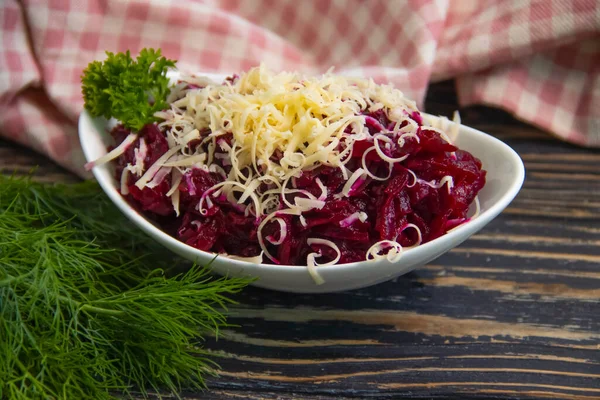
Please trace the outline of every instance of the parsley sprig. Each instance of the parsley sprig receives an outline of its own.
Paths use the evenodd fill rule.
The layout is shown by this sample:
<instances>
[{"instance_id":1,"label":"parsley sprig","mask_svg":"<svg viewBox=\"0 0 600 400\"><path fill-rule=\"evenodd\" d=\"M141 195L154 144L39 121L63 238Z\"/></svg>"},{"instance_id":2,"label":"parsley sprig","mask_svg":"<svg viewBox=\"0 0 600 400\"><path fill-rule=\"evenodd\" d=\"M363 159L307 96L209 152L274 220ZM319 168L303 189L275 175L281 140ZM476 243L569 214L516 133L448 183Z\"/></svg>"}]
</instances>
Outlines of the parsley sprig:
<instances>
[{"instance_id":1,"label":"parsley sprig","mask_svg":"<svg viewBox=\"0 0 600 400\"><path fill-rule=\"evenodd\" d=\"M169 92L169 80L166 75L168 69L175 66L175 61L163 57L160 50L144 48L134 61L129 51L115 54L107 51L107 57L105 61L94 61L83 71L82 80L82 90L85 108L94 116L103 116L107 119L113 117L120 121L128 128L138 131L146 124L156 121L154 113L167 108L166 97Z\"/></svg>"}]
</instances>

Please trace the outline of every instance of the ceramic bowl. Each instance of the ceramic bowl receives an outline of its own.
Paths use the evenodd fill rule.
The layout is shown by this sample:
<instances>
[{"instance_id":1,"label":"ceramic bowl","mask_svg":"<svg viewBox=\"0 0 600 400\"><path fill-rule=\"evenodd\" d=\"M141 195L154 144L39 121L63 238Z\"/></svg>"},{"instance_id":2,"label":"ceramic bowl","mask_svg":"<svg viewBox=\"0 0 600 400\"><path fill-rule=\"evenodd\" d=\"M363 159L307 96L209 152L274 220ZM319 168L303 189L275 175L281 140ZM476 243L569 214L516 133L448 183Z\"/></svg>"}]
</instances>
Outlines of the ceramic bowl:
<instances>
[{"instance_id":1,"label":"ceramic bowl","mask_svg":"<svg viewBox=\"0 0 600 400\"><path fill-rule=\"evenodd\" d=\"M482 161L483 167L487 172L487 183L479 194L481 211L479 216L441 237L412 249L405 250L399 261L394 263L383 259L322 267L318 269L325 282L318 286L303 266L273 265L257 264L231 259L196 249L163 232L130 206L118 191L119 185L114 176L111 163L93 168L93 174L104 191L129 220L154 239L178 255L201 264L207 264L212 261L212 270L218 274L232 276L256 276L255 286L281 291L303 293L320 293L362 288L392 279L430 262L459 245L495 218L514 198L521 188L524 178L524 166L516 152L499 140L485 133L466 126L460 126L458 136L452 139L458 147L471 153ZM107 129L108 121L102 118L93 118L85 110L79 118L79 136L87 162L105 155L110 139Z\"/></svg>"}]
</instances>

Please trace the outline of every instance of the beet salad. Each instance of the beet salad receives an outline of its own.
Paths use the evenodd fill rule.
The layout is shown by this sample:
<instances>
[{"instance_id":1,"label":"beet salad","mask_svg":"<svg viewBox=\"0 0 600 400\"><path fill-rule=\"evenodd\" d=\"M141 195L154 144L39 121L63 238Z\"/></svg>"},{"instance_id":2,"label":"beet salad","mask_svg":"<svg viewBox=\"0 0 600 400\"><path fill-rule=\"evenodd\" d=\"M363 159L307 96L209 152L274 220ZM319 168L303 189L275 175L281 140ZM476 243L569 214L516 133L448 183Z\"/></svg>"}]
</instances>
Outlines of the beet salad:
<instances>
[{"instance_id":1,"label":"beet salad","mask_svg":"<svg viewBox=\"0 0 600 400\"><path fill-rule=\"evenodd\" d=\"M170 89L165 109L154 114L157 120L136 131L117 125L111 132L116 144L108 154L87 167L113 161L121 193L130 203L176 238L198 249L258 263L307 266L316 281L320 280L317 267L386 257L392 263L401 259L402 250L433 240L469 220L468 211L472 202L478 207L477 194L484 187L486 174L477 158L453 145L449 137L458 134L458 124L438 119L428 122L412 102L392 86L375 84L372 80L342 77L329 73L319 77L310 77L295 73L275 73L262 66L217 82L198 76L182 76Z\"/></svg>"}]
</instances>

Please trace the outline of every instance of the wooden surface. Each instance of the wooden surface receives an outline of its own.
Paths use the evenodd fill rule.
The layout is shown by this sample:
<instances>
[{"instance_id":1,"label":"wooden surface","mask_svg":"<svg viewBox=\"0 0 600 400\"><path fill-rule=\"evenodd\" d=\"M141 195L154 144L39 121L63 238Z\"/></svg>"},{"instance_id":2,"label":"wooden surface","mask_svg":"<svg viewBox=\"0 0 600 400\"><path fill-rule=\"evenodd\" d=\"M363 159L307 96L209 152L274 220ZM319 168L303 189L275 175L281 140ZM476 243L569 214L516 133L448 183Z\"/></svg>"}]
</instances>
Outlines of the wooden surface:
<instances>
[{"instance_id":1,"label":"wooden surface","mask_svg":"<svg viewBox=\"0 0 600 400\"><path fill-rule=\"evenodd\" d=\"M186 394L186 398L317 399L380 397L453 398L600 399L600 152L568 145L499 111L480 107L460 110L465 124L490 133L512 146L525 161L527 178L520 194L501 216L464 244L426 266L393 281L365 289L326 295L297 295L250 288L238 297L241 305L232 310L231 322L241 326L225 332L218 341L210 340L205 345L214 351L223 370L219 378L211 379L209 393ZM36 154L0 140L0 168L26 173L34 165L42 165L37 178L48 181L73 181L77 179ZM457 107L450 83L435 86L428 97L427 111L449 115Z\"/></svg>"}]
</instances>

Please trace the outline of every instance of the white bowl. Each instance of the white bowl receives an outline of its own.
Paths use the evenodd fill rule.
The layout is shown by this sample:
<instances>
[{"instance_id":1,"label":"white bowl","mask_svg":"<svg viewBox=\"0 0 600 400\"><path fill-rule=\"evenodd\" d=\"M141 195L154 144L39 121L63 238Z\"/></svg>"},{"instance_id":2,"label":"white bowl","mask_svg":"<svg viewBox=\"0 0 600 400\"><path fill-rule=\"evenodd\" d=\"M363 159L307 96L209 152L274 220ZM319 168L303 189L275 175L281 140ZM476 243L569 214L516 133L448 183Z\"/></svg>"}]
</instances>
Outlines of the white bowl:
<instances>
[{"instance_id":1,"label":"white bowl","mask_svg":"<svg viewBox=\"0 0 600 400\"><path fill-rule=\"evenodd\" d=\"M320 293L347 290L365 287L389 280L406 273L433 260L460 244L482 228L500 213L514 198L521 188L524 178L524 166L516 152L499 140L489 135L469 127L461 126L455 144L460 148L468 151L481 160L487 173L487 183L479 194L481 212L478 217L439 238L412 249L405 250L399 261L393 264L385 259L336 265L318 268L325 282L317 286L304 266L266 265L235 260L220 256L215 258L215 254L196 249L163 232L130 206L118 191L119 185L114 176L113 168L110 164L96 167L92 170L101 187L122 212L135 224L159 243L183 257L205 265L213 261L211 267L217 274L232 276L251 276L259 278L254 282L255 286L282 291L304 293ZM86 159L92 161L104 155L110 140L106 127L107 121L102 118L92 118L88 112L84 111L79 118L79 136Z\"/></svg>"}]
</instances>

